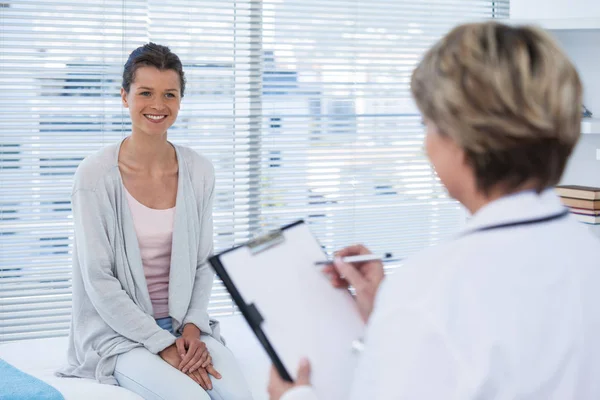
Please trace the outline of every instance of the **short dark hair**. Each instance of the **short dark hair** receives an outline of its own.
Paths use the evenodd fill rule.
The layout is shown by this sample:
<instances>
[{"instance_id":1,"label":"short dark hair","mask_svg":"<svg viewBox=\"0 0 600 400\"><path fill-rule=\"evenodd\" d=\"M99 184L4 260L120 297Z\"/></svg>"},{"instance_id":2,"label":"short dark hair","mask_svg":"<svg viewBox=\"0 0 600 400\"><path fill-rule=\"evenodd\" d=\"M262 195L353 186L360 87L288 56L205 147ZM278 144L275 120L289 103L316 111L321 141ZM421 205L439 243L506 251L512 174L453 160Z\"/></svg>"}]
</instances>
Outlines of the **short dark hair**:
<instances>
[{"instance_id":1,"label":"short dark hair","mask_svg":"<svg viewBox=\"0 0 600 400\"><path fill-rule=\"evenodd\" d=\"M153 66L161 71L170 70L176 71L180 79L180 93L182 98L185 90L185 77L182 64L178 56L167 47L150 42L137 48L130 54L124 67L122 85L123 89L128 93L135 78L135 73L137 69L143 66Z\"/></svg>"}]
</instances>

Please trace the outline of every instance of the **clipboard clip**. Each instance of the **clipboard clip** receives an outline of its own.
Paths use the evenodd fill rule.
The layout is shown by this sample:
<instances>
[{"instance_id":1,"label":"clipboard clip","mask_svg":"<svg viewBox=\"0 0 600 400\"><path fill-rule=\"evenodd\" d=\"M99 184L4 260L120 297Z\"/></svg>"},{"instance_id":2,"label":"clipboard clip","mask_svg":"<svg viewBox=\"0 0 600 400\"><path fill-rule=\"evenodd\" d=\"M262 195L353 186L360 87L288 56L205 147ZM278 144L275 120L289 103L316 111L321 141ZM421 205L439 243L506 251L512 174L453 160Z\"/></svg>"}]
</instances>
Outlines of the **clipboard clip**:
<instances>
[{"instance_id":1,"label":"clipboard clip","mask_svg":"<svg viewBox=\"0 0 600 400\"><path fill-rule=\"evenodd\" d=\"M255 325L256 326L260 326L264 320L262 316L254 303L252 303L247 305L247 317L252 320Z\"/></svg>"},{"instance_id":2,"label":"clipboard clip","mask_svg":"<svg viewBox=\"0 0 600 400\"><path fill-rule=\"evenodd\" d=\"M260 236L248 242L246 245L249 249L252 255L255 255L270 248L275 246L284 242L285 240L282 230L276 230Z\"/></svg>"}]
</instances>

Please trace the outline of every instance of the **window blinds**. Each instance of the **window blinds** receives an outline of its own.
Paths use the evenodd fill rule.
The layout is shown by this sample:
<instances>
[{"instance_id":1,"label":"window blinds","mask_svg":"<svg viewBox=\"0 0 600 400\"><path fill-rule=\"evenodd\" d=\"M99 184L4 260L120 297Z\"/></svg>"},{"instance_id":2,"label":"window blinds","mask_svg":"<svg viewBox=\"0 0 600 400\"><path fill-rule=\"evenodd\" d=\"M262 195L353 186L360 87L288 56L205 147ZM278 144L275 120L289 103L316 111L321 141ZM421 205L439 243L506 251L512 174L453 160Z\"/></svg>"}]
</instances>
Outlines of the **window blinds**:
<instances>
[{"instance_id":1,"label":"window blinds","mask_svg":"<svg viewBox=\"0 0 600 400\"><path fill-rule=\"evenodd\" d=\"M216 251L239 244L265 231L300 218L307 221L327 252L361 241L377 252L391 252L400 260L456 231L463 219L462 209L447 196L423 154L420 117L409 96L409 78L414 65L433 42L459 22L508 16L508 0L366 1L327 0L171 0L168 6L158 0L103 0L91 4L77 0L5 0L0 5L0 200L0 341L65 335L69 329L72 225L70 194L74 170L84 157L128 135L131 123L119 97L122 67L131 50L149 41L167 45L183 60L188 86L178 121L168 134L171 141L192 147L209 158L215 166L217 182L214 213ZM221 284L216 279L210 306L212 315L232 314L235 309Z\"/></svg>"}]
</instances>

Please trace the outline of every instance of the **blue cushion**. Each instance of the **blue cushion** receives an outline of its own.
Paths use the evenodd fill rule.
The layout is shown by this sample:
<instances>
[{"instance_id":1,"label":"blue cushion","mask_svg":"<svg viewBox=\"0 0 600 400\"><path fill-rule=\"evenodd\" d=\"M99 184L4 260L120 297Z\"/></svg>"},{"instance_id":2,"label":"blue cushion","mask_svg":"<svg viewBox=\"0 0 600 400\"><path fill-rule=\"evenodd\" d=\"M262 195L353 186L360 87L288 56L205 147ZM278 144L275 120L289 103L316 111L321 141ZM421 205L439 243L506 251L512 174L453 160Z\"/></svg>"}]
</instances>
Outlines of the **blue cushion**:
<instances>
[{"instance_id":1,"label":"blue cushion","mask_svg":"<svg viewBox=\"0 0 600 400\"><path fill-rule=\"evenodd\" d=\"M46 383L34 377L19 370L0 358L0 400L64 400L62 394L54 388Z\"/></svg>"}]
</instances>

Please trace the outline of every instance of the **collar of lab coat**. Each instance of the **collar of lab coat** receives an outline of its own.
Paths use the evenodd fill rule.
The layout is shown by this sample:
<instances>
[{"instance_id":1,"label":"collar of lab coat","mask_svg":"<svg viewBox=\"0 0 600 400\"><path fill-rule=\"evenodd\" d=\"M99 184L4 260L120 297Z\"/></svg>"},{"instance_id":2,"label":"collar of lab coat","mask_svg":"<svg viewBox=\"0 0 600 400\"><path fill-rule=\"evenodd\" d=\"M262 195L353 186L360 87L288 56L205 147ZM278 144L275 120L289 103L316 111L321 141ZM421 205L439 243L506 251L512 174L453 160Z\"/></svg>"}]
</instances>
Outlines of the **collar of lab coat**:
<instances>
[{"instance_id":1,"label":"collar of lab coat","mask_svg":"<svg viewBox=\"0 0 600 400\"><path fill-rule=\"evenodd\" d=\"M502 197L486 205L476 212L467 223L461 232L473 231L484 227L507 223L525 221L545 217L559 213L563 211L564 207L553 189L549 188L539 194L531 190L520 192Z\"/></svg>"}]
</instances>

